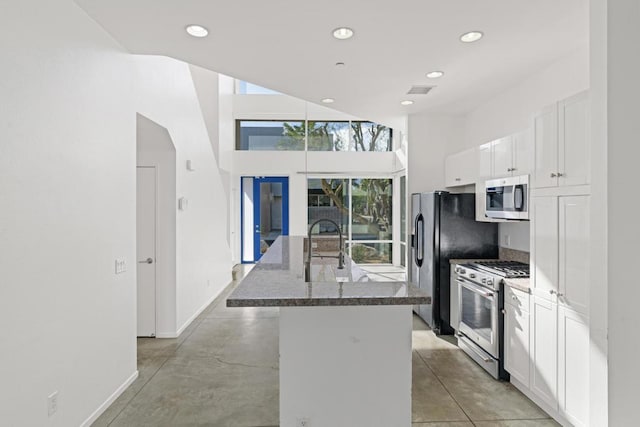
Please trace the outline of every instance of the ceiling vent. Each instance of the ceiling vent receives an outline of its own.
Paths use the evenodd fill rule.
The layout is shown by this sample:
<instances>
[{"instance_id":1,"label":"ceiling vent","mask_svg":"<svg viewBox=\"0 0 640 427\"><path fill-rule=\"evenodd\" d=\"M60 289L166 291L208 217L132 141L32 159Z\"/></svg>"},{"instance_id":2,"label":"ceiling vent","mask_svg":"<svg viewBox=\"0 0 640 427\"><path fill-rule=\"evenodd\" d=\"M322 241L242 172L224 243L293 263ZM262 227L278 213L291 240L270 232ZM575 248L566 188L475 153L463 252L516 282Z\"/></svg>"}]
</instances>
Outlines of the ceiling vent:
<instances>
[{"instance_id":1,"label":"ceiling vent","mask_svg":"<svg viewBox=\"0 0 640 427\"><path fill-rule=\"evenodd\" d=\"M414 95L425 95L430 92L433 88L433 86L412 86L408 92L407 93L407 94Z\"/></svg>"}]
</instances>

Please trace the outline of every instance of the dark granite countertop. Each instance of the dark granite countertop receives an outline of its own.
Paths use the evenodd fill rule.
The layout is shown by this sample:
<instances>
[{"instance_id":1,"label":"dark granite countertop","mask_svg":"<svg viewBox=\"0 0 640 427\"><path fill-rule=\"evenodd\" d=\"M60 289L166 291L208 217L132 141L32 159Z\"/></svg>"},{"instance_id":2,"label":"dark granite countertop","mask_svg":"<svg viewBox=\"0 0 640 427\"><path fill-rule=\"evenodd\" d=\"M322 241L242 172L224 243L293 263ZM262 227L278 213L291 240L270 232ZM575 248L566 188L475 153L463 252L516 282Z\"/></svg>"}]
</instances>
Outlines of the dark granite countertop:
<instances>
[{"instance_id":1,"label":"dark granite countertop","mask_svg":"<svg viewBox=\"0 0 640 427\"><path fill-rule=\"evenodd\" d=\"M304 282L304 236L282 236L277 239L254 267L227 299L227 307L296 306L346 306L379 305L410 305L431 303L429 297L410 282L402 281L370 281L363 270L358 267L349 257L345 257L345 268L341 270L337 269L337 259L329 257L314 257L312 263L311 282Z\"/></svg>"}]
</instances>

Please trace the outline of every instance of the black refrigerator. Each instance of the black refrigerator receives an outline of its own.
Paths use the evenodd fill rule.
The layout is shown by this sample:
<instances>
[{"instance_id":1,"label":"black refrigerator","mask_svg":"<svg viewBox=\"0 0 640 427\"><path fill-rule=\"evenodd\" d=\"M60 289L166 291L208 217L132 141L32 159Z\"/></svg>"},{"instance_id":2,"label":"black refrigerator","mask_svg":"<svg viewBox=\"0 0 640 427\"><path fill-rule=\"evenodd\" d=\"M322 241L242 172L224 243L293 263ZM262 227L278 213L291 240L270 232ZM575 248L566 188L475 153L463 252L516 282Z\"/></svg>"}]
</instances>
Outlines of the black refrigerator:
<instances>
[{"instance_id":1,"label":"black refrigerator","mask_svg":"<svg viewBox=\"0 0 640 427\"><path fill-rule=\"evenodd\" d=\"M450 322L450 286L456 283L450 284L450 259L489 259L498 258L498 223L479 222L475 221L475 194L453 194L443 191L426 193L416 193L411 196L412 208L411 259L408 279L416 284L431 297L432 304L415 306L414 311L438 334L454 334Z\"/></svg>"}]
</instances>

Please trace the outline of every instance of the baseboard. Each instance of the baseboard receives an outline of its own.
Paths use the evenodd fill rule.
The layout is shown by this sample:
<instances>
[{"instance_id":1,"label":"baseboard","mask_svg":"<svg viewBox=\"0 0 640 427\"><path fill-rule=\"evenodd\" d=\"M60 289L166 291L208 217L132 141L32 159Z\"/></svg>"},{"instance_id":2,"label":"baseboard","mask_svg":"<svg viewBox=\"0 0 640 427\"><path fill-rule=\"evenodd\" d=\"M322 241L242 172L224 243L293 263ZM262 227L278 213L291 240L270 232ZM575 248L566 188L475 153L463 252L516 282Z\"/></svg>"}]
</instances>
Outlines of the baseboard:
<instances>
[{"instance_id":1,"label":"baseboard","mask_svg":"<svg viewBox=\"0 0 640 427\"><path fill-rule=\"evenodd\" d=\"M562 416L558 410L551 407L534 393L524 384L520 382L511 375L510 383L513 385L528 398L541 408L545 412L552 418L560 424L565 427L572 427L572 424L566 419Z\"/></svg>"},{"instance_id":2,"label":"baseboard","mask_svg":"<svg viewBox=\"0 0 640 427\"><path fill-rule=\"evenodd\" d=\"M213 296L204 303L188 320L177 330L176 337L180 335L209 305L213 303L226 288L225 286L221 292Z\"/></svg>"},{"instance_id":3,"label":"baseboard","mask_svg":"<svg viewBox=\"0 0 640 427\"><path fill-rule=\"evenodd\" d=\"M110 395L108 399L97 408L85 421L81 423L80 427L88 427L97 420L120 395L136 380L139 374L137 369L133 374Z\"/></svg>"}]
</instances>

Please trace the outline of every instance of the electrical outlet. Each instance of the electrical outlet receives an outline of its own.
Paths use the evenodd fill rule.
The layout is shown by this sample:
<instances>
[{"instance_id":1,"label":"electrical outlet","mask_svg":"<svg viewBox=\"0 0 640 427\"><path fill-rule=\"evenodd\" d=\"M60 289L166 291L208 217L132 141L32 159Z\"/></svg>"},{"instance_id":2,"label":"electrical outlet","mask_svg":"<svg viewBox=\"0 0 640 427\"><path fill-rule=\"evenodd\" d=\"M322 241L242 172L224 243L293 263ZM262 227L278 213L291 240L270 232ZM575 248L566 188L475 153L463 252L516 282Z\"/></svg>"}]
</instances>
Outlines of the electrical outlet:
<instances>
[{"instance_id":1,"label":"electrical outlet","mask_svg":"<svg viewBox=\"0 0 640 427\"><path fill-rule=\"evenodd\" d=\"M211 285L211 280L209 279L207 279L207 287L210 287Z\"/></svg>"},{"instance_id":2,"label":"electrical outlet","mask_svg":"<svg viewBox=\"0 0 640 427\"><path fill-rule=\"evenodd\" d=\"M58 406L58 391L54 392L48 396L48 416L50 417L57 412Z\"/></svg>"},{"instance_id":3,"label":"electrical outlet","mask_svg":"<svg viewBox=\"0 0 640 427\"><path fill-rule=\"evenodd\" d=\"M311 426L310 421L310 419L305 417L306 418L297 418L296 423L296 427L309 427Z\"/></svg>"},{"instance_id":4,"label":"electrical outlet","mask_svg":"<svg viewBox=\"0 0 640 427\"><path fill-rule=\"evenodd\" d=\"M312 249L317 249L318 245L318 243L316 242L312 242Z\"/></svg>"},{"instance_id":5,"label":"electrical outlet","mask_svg":"<svg viewBox=\"0 0 640 427\"><path fill-rule=\"evenodd\" d=\"M124 273L126 270L126 263L124 259L116 259L115 262L115 273L118 274Z\"/></svg>"},{"instance_id":6,"label":"electrical outlet","mask_svg":"<svg viewBox=\"0 0 640 427\"><path fill-rule=\"evenodd\" d=\"M504 235L503 239L504 241L504 245L508 247L511 245L511 240L510 235Z\"/></svg>"}]
</instances>

